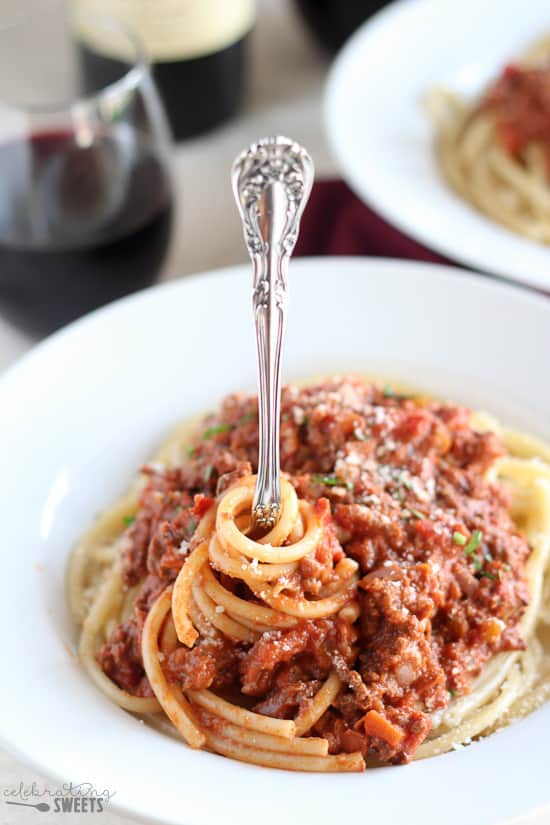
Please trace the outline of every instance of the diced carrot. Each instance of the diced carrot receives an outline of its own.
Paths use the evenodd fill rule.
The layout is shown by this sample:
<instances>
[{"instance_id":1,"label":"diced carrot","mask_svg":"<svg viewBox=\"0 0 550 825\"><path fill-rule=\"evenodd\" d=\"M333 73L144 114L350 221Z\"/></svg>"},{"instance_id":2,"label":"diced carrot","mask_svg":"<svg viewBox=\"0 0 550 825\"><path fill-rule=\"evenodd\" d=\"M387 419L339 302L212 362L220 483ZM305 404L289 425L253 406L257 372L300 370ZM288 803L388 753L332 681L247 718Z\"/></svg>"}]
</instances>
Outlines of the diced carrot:
<instances>
[{"instance_id":1,"label":"diced carrot","mask_svg":"<svg viewBox=\"0 0 550 825\"><path fill-rule=\"evenodd\" d=\"M331 521L331 512L330 501L325 498L319 498L314 504L314 508L318 517L324 527Z\"/></svg>"},{"instance_id":2,"label":"diced carrot","mask_svg":"<svg viewBox=\"0 0 550 825\"><path fill-rule=\"evenodd\" d=\"M364 728L367 735L374 736L385 741L393 748L397 748L401 744L404 734L399 728L391 723L381 714L374 710L370 710L364 718Z\"/></svg>"},{"instance_id":3,"label":"diced carrot","mask_svg":"<svg viewBox=\"0 0 550 825\"><path fill-rule=\"evenodd\" d=\"M194 505L193 510L194 514L200 518L206 513L215 502L214 498L202 494L198 494L194 496Z\"/></svg>"}]
</instances>

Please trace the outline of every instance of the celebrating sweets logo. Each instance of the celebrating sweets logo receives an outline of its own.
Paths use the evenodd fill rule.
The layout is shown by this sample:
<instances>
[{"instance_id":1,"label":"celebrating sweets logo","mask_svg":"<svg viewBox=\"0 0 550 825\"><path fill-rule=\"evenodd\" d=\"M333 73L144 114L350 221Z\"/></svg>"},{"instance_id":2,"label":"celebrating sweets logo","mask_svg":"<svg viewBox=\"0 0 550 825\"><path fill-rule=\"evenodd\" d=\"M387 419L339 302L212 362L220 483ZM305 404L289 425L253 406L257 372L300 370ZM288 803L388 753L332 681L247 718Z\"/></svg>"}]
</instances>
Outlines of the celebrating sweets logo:
<instances>
[{"instance_id":1,"label":"celebrating sweets logo","mask_svg":"<svg viewBox=\"0 0 550 825\"><path fill-rule=\"evenodd\" d=\"M77 784L71 782L65 783L59 788L54 788L34 782L28 785L20 782L18 786L4 788L3 793L5 805L31 808L41 813L103 813L116 792L106 789L96 789L90 782L84 782Z\"/></svg>"}]
</instances>

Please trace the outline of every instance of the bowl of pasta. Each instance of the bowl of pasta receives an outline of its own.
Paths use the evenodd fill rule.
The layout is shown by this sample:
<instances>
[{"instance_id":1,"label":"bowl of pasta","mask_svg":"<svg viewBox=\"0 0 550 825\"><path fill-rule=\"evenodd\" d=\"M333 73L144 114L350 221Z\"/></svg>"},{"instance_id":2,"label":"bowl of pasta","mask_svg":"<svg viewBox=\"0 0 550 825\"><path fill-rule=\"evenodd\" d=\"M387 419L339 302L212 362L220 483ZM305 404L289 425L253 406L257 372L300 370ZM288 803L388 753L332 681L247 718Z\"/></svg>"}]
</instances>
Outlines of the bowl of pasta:
<instances>
[{"instance_id":1,"label":"bowl of pasta","mask_svg":"<svg viewBox=\"0 0 550 825\"><path fill-rule=\"evenodd\" d=\"M258 414L248 266L171 283L131 296L78 321L37 347L0 380L1 449L10 480L4 491L0 638L4 655L0 736L5 744L56 780L109 789L113 806L149 821L209 825L225 817L250 825L260 816L269 825L284 815L290 823L329 823L354 816L366 798L375 822L435 823L489 825L549 803L546 764L550 719L550 590L547 570L550 553L550 386L544 378L550 342L550 305L544 297L447 267L385 260L330 259L300 260L292 266L291 311L281 408L281 516L273 528L254 526L251 511L258 461ZM487 774L514 778L489 793Z\"/></svg>"},{"instance_id":2,"label":"bowl of pasta","mask_svg":"<svg viewBox=\"0 0 550 825\"><path fill-rule=\"evenodd\" d=\"M392 4L365 24L348 43L334 63L326 88L325 117L328 135L347 183L373 208L407 234L446 257L485 272L548 289L550 285L550 16L544 0L534 0L521 9L493 0L457 4L450 0L404 0ZM422 48L410 48L411 43L422 43Z\"/></svg>"}]
</instances>

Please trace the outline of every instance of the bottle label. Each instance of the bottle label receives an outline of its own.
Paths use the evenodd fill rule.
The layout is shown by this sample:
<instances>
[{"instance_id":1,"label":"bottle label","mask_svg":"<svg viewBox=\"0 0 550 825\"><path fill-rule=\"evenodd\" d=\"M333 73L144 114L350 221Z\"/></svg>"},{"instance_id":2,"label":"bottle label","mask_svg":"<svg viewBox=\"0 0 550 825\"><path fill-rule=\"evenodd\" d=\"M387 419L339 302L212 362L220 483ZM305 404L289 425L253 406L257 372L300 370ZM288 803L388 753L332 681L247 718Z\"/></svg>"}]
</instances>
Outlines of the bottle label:
<instances>
[{"instance_id":1,"label":"bottle label","mask_svg":"<svg viewBox=\"0 0 550 825\"><path fill-rule=\"evenodd\" d=\"M255 0L74 0L76 35L94 51L105 56L125 60L132 59L131 48L125 35L114 26L108 26L108 20L117 20L139 37L151 61L156 62L179 61L204 56L221 50L240 40L252 27L255 19Z\"/></svg>"}]
</instances>

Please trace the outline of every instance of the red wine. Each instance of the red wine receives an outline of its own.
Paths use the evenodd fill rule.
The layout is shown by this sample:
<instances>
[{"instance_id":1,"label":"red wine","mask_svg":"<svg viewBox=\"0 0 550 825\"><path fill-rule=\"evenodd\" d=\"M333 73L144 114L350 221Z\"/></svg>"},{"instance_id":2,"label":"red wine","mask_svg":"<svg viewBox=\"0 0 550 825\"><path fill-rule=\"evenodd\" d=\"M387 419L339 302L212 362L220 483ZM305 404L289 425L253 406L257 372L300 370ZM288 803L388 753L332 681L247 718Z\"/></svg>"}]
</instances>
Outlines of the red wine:
<instances>
[{"instance_id":1,"label":"red wine","mask_svg":"<svg viewBox=\"0 0 550 825\"><path fill-rule=\"evenodd\" d=\"M390 0L296 0L297 5L306 21L320 42L327 48L333 51L339 49L354 31L371 15L390 2Z\"/></svg>"},{"instance_id":2,"label":"red wine","mask_svg":"<svg viewBox=\"0 0 550 825\"><path fill-rule=\"evenodd\" d=\"M79 146L72 132L39 132L25 141L0 143L0 311L19 326L36 336L44 335L85 313L114 299L151 284L157 277L168 246L172 219L172 200L169 182L162 163L147 147L136 147L131 136L122 129L118 137L95 135Z\"/></svg>"},{"instance_id":3,"label":"red wine","mask_svg":"<svg viewBox=\"0 0 550 825\"><path fill-rule=\"evenodd\" d=\"M254 19L254 0L188 0L184 3L174 0L134 0L130 3L117 0L99 0L105 7L105 11L139 35L151 60L153 76L167 112L174 137L179 140L205 132L224 122L237 111L243 96L248 38ZM100 33L82 21L77 28L78 42L83 81L89 92L95 92L120 78L131 67L131 58L122 40L111 32ZM88 2L91 11L98 13L97 0L80 0L80 9L83 2Z\"/></svg>"}]
</instances>

